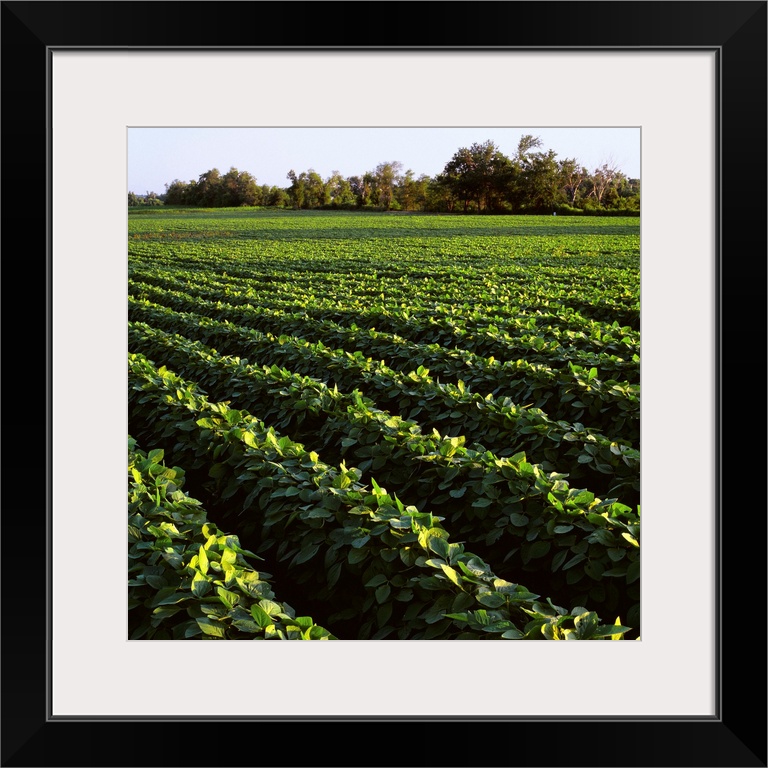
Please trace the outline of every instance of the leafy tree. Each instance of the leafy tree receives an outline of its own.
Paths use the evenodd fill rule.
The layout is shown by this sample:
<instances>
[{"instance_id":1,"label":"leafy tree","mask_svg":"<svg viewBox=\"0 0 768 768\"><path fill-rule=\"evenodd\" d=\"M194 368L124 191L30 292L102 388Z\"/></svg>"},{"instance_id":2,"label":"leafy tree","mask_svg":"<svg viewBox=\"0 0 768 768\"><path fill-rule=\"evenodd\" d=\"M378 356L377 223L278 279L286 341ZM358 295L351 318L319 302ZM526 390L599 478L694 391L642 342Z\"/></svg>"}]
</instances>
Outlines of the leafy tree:
<instances>
[{"instance_id":1,"label":"leafy tree","mask_svg":"<svg viewBox=\"0 0 768 768\"><path fill-rule=\"evenodd\" d=\"M334 170L331 176L326 180L325 187L326 193L330 200L330 204L336 207L347 207L356 204L356 197L352 189L350 181L342 176L339 171Z\"/></svg>"},{"instance_id":2,"label":"leafy tree","mask_svg":"<svg viewBox=\"0 0 768 768\"><path fill-rule=\"evenodd\" d=\"M427 187L427 195L426 210L440 212L454 212L456 203L456 199L450 185L450 181L446 178L444 174L437 174L435 178L431 179Z\"/></svg>"},{"instance_id":3,"label":"leafy tree","mask_svg":"<svg viewBox=\"0 0 768 768\"><path fill-rule=\"evenodd\" d=\"M595 199L600 207L603 203L603 199L607 191L617 179L617 177L620 173L615 163L609 159L594 171L591 178L592 188L590 193Z\"/></svg>"},{"instance_id":4,"label":"leafy tree","mask_svg":"<svg viewBox=\"0 0 768 768\"><path fill-rule=\"evenodd\" d=\"M576 203L579 192L583 187L588 178L589 174L586 168L581 165L575 158L566 158L559 163L560 188L568 201L572 206Z\"/></svg>"},{"instance_id":5,"label":"leafy tree","mask_svg":"<svg viewBox=\"0 0 768 768\"><path fill-rule=\"evenodd\" d=\"M326 191L326 187L321 175L311 168L304 174L306 178L305 201L306 208L317 208L330 203L330 195Z\"/></svg>"},{"instance_id":6,"label":"leafy tree","mask_svg":"<svg viewBox=\"0 0 768 768\"><path fill-rule=\"evenodd\" d=\"M264 198L265 202L264 204L281 208L290 206L290 197L287 190L273 185L270 189L270 193L268 198Z\"/></svg>"},{"instance_id":7,"label":"leafy tree","mask_svg":"<svg viewBox=\"0 0 768 768\"><path fill-rule=\"evenodd\" d=\"M542 141L540 137L535 137L529 134L526 134L521 137L519 141L515 160L519 163L523 165L526 163L531 150L542 146Z\"/></svg>"},{"instance_id":8,"label":"leafy tree","mask_svg":"<svg viewBox=\"0 0 768 768\"><path fill-rule=\"evenodd\" d=\"M361 205L363 206L372 205L377 202L378 198L376 190L376 181L374 173L370 172L363 173L361 191Z\"/></svg>"},{"instance_id":9,"label":"leafy tree","mask_svg":"<svg viewBox=\"0 0 768 768\"><path fill-rule=\"evenodd\" d=\"M402 209L409 210L426 210L428 203L428 193L430 182L430 177L424 173L416 180L413 170L408 169L403 176L401 183L397 190L397 199Z\"/></svg>"},{"instance_id":10,"label":"leafy tree","mask_svg":"<svg viewBox=\"0 0 768 768\"><path fill-rule=\"evenodd\" d=\"M326 191L325 184L320 176L314 169L311 168L307 171L303 171L297 175L294 170L289 171L287 177L291 182L291 187L287 190L294 208L305 209L318 208L330 202L330 198Z\"/></svg>"},{"instance_id":11,"label":"leafy tree","mask_svg":"<svg viewBox=\"0 0 768 768\"><path fill-rule=\"evenodd\" d=\"M548 161L538 158L538 154L531 151L542 146L541 139L527 133L520 138L516 152L512 160L510 172L507 178L506 198L514 211L523 211L538 207L534 202L535 197L546 197L545 169Z\"/></svg>"},{"instance_id":12,"label":"leafy tree","mask_svg":"<svg viewBox=\"0 0 768 768\"><path fill-rule=\"evenodd\" d=\"M473 165L470 150L466 148L460 148L446 165L441 176L441 182L452 194L456 200L463 203L464 213L468 212L469 205L475 195L475 190L472 177Z\"/></svg>"},{"instance_id":13,"label":"leafy tree","mask_svg":"<svg viewBox=\"0 0 768 768\"><path fill-rule=\"evenodd\" d=\"M194 182L188 184L176 179L169 184L165 184L165 199L167 204L172 205L184 205L191 204L192 200L192 186Z\"/></svg>"},{"instance_id":14,"label":"leafy tree","mask_svg":"<svg viewBox=\"0 0 768 768\"><path fill-rule=\"evenodd\" d=\"M261 198L261 193L255 178L247 172L241 172L232 166L222 179L221 184L220 204L224 206L254 206L258 204Z\"/></svg>"},{"instance_id":15,"label":"leafy tree","mask_svg":"<svg viewBox=\"0 0 768 768\"><path fill-rule=\"evenodd\" d=\"M362 206L362 194L363 190L362 177L354 175L356 176L351 176L346 179L349 184L351 193L357 206Z\"/></svg>"},{"instance_id":16,"label":"leafy tree","mask_svg":"<svg viewBox=\"0 0 768 768\"><path fill-rule=\"evenodd\" d=\"M640 212L640 180L628 178L621 173L620 179L616 186L618 194L617 207L627 210Z\"/></svg>"},{"instance_id":17,"label":"leafy tree","mask_svg":"<svg viewBox=\"0 0 768 768\"><path fill-rule=\"evenodd\" d=\"M194 204L206 207L216 207L220 205L223 194L221 175L216 167L198 176L199 177L195 191L195 200Z\"/></svg>"},{"instance_id":18,"label":"leafy tree","mask_svg":"<svg viewBox=\"0 0 768 768\"><path fill-rule=\"evenodd\" d=\"M153 191L147 191L147 192L143 201L143 204L147 206L160 206L164 204L158 195Z\"/></svg>"},{"instance_id":19,"label":"leafy tree","mask_svg":"<svg viewBox=\"0 0 768 768\"><path fill-rule=\"evenodd\" d=\"M462 149L457 152L437 177L437 182L443 192L446 199L450 200L449 208L452 212L455 202L463 203L463 212L467 213L473 197L473 191L470 181L463 171L467 170L464 165L465 153L469 154L467 149Z\"/></svg>"},{"instance_id":20,"label":"leafy tree","mask_svg":"<svg viewBox=\"0 0 768 768\"><path fill-rule=\"evenodd\" d=\"M291 181L291 185L288 191L290 201L293 208L300 209L304 207L305 197L305 191L306 183L305 174L297 175L292 168L287 174L287 178Z\"/></svg>"},{"instance_id":21,"label":"leafy tree","mask_svg":"<svg viewBox=\"0 0 768 768\"><path fill-rule=\"evenodd\" d=\"M402 163L398 161L379 163L373 173L375 188L375 197L377 204L387 210L391 209L395 201L395 191L401 180L402 168Z\"/></svg>"},{"instance_id":22,"label":"leafy tree","mask_svg":"<svg viewBox=\"0 0 768 768\"><path fill-rule=\"evenodd\" d=\"M489 140L481 144L475 143L468 148L460 148L446 165L441 176L441 183L450 190L456 199L462 202L464 211L468 212L471 202L475 203L478 211L490 210L497 206L503 196L511 168L510 159L502 153L494 142Z\"/></svg>"},{"instance_id":23,"label":"leafy tree","mask_svg":"<svg viewBox=\"0 0 768 768\"><path fill-rule=\"evenodd\" d=\"M375 189L375 177L373 172L367 172L361 176L354 176L348 177L351 191L355 197L357 205L361 207L372 205L374 201L373 197Z\"/></svg>"},{"instance_id":24,"label":"leafy tree","mask_svg":"<svg viewBox=\"0 0 768 768\"><path fill-rule=\"evenodd\" d=\"M560 202L559 175L559 169L556 160L556 153L552 150L534 153L528 155L522 170L522 181L526 199L526 206L532 210L537 211L550 210Z\"/></svg>"}]
</instances>

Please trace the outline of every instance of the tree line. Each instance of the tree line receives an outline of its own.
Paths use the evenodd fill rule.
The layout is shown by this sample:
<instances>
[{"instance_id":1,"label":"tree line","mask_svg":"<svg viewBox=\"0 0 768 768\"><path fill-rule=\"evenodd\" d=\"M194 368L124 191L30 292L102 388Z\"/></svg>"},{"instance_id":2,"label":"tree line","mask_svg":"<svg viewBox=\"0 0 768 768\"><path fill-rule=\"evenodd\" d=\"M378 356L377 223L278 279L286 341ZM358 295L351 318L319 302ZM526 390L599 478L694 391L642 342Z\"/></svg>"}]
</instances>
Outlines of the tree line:
<instances>
[{"instance_id":1,"label":"tree line","mask_svg":"<svg viewBox=\"0 0 768 768\"><path fill-rule=\"evenodd\" d=\"M165 194L148 193L142 198L129 191L129 205L172 205L208 207L261 206L278 208L487 213L601 213L605 212L640 213L640 182L625 175L613 162L609 161L590 171L574 158L559 159L553 150L543 151L540 138L526 135L521 138L514 156L509 157L491 140L460 148L446 164L442 172L433 177L423 174L417 177L411 169L405 170L399 161L383 162L364 174L344 177L336 170L325 180L313 168L297 173L291 168L286 177L290 184L285 187L258 185L256 177L232 167L224 176L215 168L186 183L177 179L165 186Z\"/></svg>"}]
</instances>

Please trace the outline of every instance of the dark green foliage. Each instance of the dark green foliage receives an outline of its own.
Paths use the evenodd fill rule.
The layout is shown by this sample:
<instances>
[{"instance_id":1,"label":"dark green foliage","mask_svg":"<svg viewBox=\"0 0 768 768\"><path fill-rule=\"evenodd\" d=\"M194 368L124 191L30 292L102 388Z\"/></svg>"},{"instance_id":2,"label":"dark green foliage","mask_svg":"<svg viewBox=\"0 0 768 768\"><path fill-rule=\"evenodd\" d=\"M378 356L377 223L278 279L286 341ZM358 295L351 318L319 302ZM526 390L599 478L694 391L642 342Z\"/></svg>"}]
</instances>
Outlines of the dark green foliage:
<instances>
[{"instance_id":1,"label":"dark green foliage","mask_svg":"<svg viewBox=\"0 0 768 768\"><path fill-rule=\"evenodd\" d=\"M237 536L223 533L211 522L199 502L182 491L185 472L180 466L169 467L163 463L164 451L155 448L147 453L138 448L135 439L128 437L128 538L128 581L129 639L289 639L324 640L336 638L309 617L296 616L291 606L277 602L269 582L270 574L256 571L250 561L262 559L242 547Z\"/></svg>"}]
</instances>

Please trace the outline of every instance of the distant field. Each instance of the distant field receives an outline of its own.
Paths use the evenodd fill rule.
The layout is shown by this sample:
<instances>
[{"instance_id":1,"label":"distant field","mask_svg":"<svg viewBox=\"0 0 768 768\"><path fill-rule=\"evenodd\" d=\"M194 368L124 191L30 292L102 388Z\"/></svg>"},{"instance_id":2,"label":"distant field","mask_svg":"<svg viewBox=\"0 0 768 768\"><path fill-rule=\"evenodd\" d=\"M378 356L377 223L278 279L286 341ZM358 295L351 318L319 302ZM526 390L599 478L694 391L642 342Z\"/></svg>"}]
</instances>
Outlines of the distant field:
<instances>
[{"instance_id":1,"label":"distant field","mask_svg":"<svg viewBox=\"0 0 768 768\"><path fill-rule=\"evenodd\" d=\"M129 433L154 459L132 457L130 523L131 632L134 638L287 639L633 639L639 637L640 419L640 222L639 218L480 216L233 209L153 209L129 211ZM192 499L196 524L183 508Z\"/></svg>"}]
</instances>

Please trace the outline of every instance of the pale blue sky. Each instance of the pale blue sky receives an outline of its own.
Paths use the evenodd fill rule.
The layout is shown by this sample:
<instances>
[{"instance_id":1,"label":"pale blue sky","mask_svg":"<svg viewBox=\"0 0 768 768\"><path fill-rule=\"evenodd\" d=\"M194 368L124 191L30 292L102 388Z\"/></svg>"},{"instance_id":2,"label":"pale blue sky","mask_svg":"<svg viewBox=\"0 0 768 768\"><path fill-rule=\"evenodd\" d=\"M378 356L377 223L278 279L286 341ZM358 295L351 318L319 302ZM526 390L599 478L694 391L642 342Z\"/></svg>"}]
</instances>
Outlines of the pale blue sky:
<instances>
[{"instance_id":1,"label":"pale blue sky","mask_svg":"<svg viewBox=\"0 0 768 768\"><path fill-rule=\"evenodd\" d=\"M149 127L128 129L128 190L140 195L150 190L162 195L166 184L178 179L187 182L216 167L224 174L231 167L251 173L260 185L287 187L290 183L285 176L292 169L299 173L313 168L324 179L337 170L344 176L361 175L383 162L398 161L417 175L433 176L440 172L458 149L491 139L507 157L514 155L521 135L531 134L542 139L542 150L554 150L558 159L574 158L591 171L606 161L614 164L630 178L640 178L640 128L611 127L571 128L522 127L518 128L424 128L289 127L283 128Z\"/></svg>"}]
</instances>

